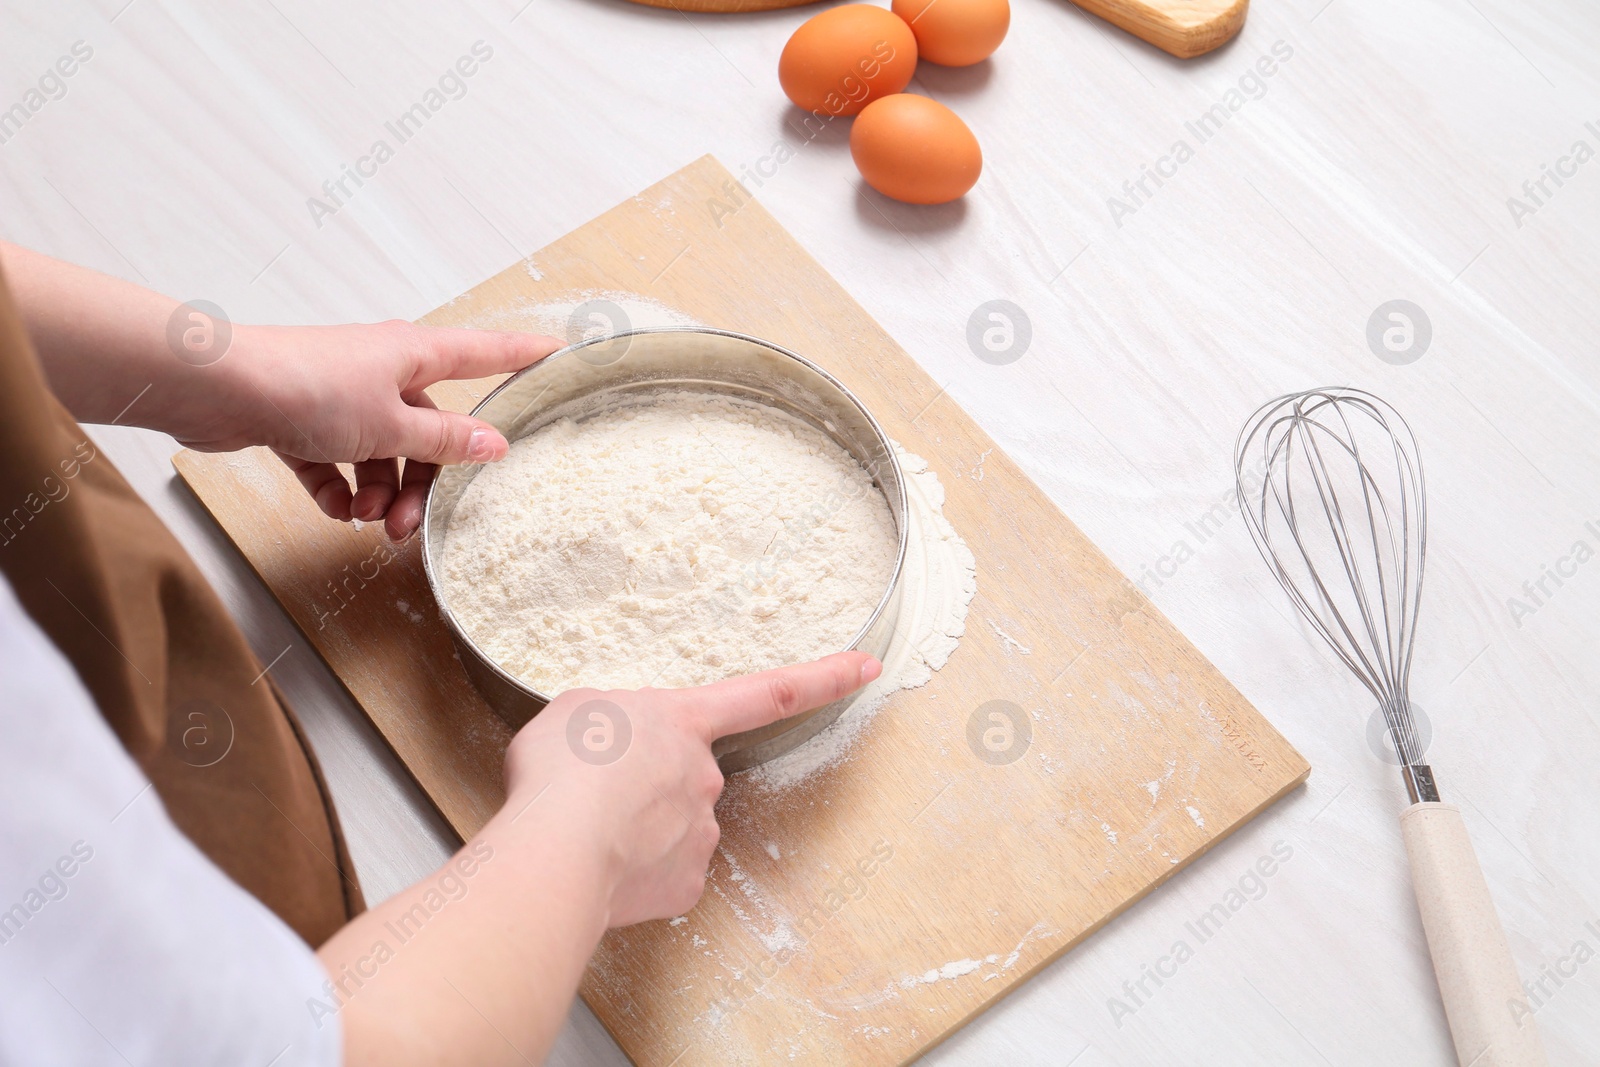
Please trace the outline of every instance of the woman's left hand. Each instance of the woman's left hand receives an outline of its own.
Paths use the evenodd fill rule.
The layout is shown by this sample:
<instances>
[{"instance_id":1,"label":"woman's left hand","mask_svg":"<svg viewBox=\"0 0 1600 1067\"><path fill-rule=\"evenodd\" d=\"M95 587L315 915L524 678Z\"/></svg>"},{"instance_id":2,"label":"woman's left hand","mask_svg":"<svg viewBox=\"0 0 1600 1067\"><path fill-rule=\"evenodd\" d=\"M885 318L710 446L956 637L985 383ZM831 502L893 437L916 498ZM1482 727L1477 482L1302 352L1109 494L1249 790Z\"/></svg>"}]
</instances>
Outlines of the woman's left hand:
<instances>
[{"instance_id":1,"label":"woman's left hand","mask_svg":"<svg viewBox=\"0 0 1600 1067\"><path fill-rule=\"evenodd\" d=\"M378 324L323 327L235 326L230 348L217 367L230 384L224 404L196 418L193 428L175 434L182 443L197 450L218 451L265 443L285 461L323 512L336 520L384 521L390 539L401 540L417 529L428 484L438 464L491 462L505 456L508 446L503 436L485 421L437 409L423 389L439 381L478 378L519 370L562 347L560 339L533 334L426 327L396 321ZM354 463L355 491L338 465Z\"/></svg>"},{"instance_id":2,"label":"woman's left hand","mask_svg":"<svg viewBox=\"0 0 1600 1067\"><path fill-rule=\"evenodd\" d=\"M467 415L437 411L424 388L444 380L480 378L520 370L563 346L557 338L533 334L427 327L401 321L325 327L244 326L213 317L203 301L183 305L148 289L0 241L0 263L53 391L79 421L139 425L164 432L197 451L229 451L260 444L270 447L291 467L323 512L338 520L384 521L390 539L401 540L417 528L428 483L438 464L493 461L507 453L507 441L492 427ZM353 490L336 463L354 463Z\"/></svg>"}]
</instances>

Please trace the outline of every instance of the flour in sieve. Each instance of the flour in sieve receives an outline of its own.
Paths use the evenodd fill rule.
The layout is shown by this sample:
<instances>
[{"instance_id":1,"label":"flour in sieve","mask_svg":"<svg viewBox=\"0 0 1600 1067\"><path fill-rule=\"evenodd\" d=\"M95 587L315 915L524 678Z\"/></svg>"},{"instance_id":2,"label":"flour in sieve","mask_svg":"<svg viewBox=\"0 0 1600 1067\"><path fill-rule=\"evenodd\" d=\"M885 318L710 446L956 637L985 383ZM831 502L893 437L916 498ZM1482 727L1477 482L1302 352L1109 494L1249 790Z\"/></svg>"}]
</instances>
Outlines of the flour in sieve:
<instances>
[{"instance_id":1,"label":"flour in sieve","mask_svg":"<svg viewBox=\"0 0 1600 1067\"><path fill-rule=\"evenodd\" d=\"M713 393L672 392L631 397L578 421L562 419L514 443L505 459L484 468L468 487L449 523L442 565L445 598L472 639L511 674L551 695L576 686L607 688L693 685L818 657L845 648L873 611L893 569L898 537L886 502L860 464L821 431L769 406Z\"/></svg>"}]
</instances>

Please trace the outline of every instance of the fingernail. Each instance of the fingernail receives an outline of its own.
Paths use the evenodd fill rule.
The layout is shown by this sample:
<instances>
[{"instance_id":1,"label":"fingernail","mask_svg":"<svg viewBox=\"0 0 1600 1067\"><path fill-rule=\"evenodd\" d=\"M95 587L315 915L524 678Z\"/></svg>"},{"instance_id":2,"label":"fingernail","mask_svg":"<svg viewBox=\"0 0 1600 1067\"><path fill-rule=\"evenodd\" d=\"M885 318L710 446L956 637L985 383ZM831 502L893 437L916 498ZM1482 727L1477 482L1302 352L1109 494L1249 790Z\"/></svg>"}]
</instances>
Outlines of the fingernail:
<instances>
[{"instance_id":1,"label":"fingernail","mask_svg":"<svg viewBox=\"0 0 1600 1067\"><path fill-rule=\"evenodd\" d=\"M483 427L479 427L472 430L469 436L467 447L467 456L469 461L477 463L486 463L495 458L497 432Z\"/></svg>"},{"instance_id":2,"label":"fingernail","mask_svg":"<svg viewBox=\"0 0 1600 1067\"><path fill-rule=\"evenodd\" d=\"M864 685L870 683L881 675L883 669L881 662L874 658L868 660L862 665L860 673L860 683Z\"/></svg>"}]
</instances>

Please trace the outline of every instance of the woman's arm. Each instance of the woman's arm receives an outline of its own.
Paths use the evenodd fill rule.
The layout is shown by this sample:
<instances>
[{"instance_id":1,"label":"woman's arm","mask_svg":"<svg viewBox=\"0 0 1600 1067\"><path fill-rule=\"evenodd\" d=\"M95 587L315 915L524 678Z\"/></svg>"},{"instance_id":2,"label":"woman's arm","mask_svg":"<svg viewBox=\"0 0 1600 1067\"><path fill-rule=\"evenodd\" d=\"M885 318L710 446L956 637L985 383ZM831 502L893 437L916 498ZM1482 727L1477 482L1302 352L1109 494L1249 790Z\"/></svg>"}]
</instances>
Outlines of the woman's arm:
<instances>
[{"instance_id":1,"label":"woman's arm","mask_svg":"<svg viewBox=\"0 0 1600 1067\"><path fill-rule=\"evenodd\" d=\"M485 422L435 409L423 389L441 380L480 377L520 369L562 346L558 339L529 334L426 328L403 322L325 327L270 327L233 324L133 284L0 242L0 262L53 391L79 421L138 425L166 432L193 449L216 451L266 444L282 457L325 513L341 521L386 519L387 533L398 540L415 530L433 464L498 460L508 448L503 436ZM338 463L354 463L355 493L351 488Z\"/></svg>"},{"instance_id":2,"label":"woman's arm","mask_svg":"<svg viewBox=\"0 0 1600 1067\"><path fill-rule=\"evenodd\" d=\"M343 1026L346 1062L364 1064L513 1064L542 1061L563 1022L584 966L605 929L688 912L698 899L720 833L713 808L724 783L710 749L715 740L829 703L877 677L882 665L862 653L842 653L811 663L687 690L571 691L558 697L515 736L506 758L507 803L444 868L349 923L317 952L330 978L325 1000L306 1006L319 1021L336 1014ZM0 260L53 389L78 419L138 424L170 433L192 447L218 451L265 443L286 459L325 512L338 518L386 516L391 537L414 530L431 464L500 458L508 445L487 423L433 409L422 389L442 379L480 377L523 367L561 346L558 340L530 335L420 328L403 323L316 328L230 327L133 285L0 243ZM355 499L334 462L355 462ZM409 457L403 482L393 457Z\"/></svg>"},{"instance_id":3,"label":"woman's arm","mask_svg":"<svg viewBox=\"0 0 1600 1067\"><path fill-rule=\"evenodd\" d=\"M347 1064L542 1063L565 1017L585 964L606 928L686 913L698 900L719 833L713 808L724 781L710 752L713 740L832 702L877 677L882 665L862 653L841 653L822 660L693 689L626 692L571 691L560 696L517 734L506 757L507 803L442 870L355 919L318 951L336 987L327 1006L344 1020ZM592 734L586 742L569 742L568 721L574 717ZM615 759L604 744L625 745Z\"/></svg>"}]
</instances>

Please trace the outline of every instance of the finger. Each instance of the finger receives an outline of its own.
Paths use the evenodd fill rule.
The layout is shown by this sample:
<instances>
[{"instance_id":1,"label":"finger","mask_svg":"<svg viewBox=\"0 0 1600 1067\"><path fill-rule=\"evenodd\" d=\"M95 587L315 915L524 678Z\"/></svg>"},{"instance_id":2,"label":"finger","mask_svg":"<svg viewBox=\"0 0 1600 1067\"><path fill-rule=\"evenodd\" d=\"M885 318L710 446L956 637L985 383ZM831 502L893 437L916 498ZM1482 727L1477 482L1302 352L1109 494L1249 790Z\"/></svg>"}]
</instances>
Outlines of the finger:
<instances>
[{"instance_id":1,"label":"finger","mask_svg":"<svg viewBox=\"0 0 1600 1067\"><path fill-rule=\"evenodd\" d=\"M281 453L276 453L295 474L298 480L326 515L339 521L348 522L352 517L351 507L352 499L349 485L344 475L335 464L304 460Z\"/></svg>"},{"instance_id":2,"label":"finger","mask_svg":"<svg viewBox=\"0 0 1600 1067\"><path fill-rule=\"evenodd\" d=\"M806 664L789 666L690 689L667 690L669 707L695 712L704 722L708 741L749 730L831 703L858 689L881 674L882 666L875 658L860 652L843 652Z\"/></svg>"},{"instance_id":3,"label":"finger","mask_svg":"<svg viewBox=\"0 0 1600 1067\"><path fill-rule=\"evenodd\" d=\"M566 345L558 338L539 334L469 329L425 328L422 338L425 357L408 389L420 388L445 379L468 379L520 370Z\"/></svg>"},{"instance_id":4,"label":"finger","mask_svg":"<svg viewBox=\"0 0 1600 1067\"><path fill-rule=\"evenodd\" d=\"M484 463L498 460L506 454L509 446L502 434L490 424L467 415L437 410L430 402L424 406L415 398L399 415L399 437L394 451L404 458L433 464Z\"/></svg>"},{"instance_id":5,"label":"finger","mask_svg":"<svg viewBox=\"0 0 1600 1067\"><path fill-rule=\"evenodd\" d=\"M391 541L398 542L410 536L420 525L425 500L437 466L408 459L405 465L399 489L385 516L385 532Z\"/></svg>"},{"instance_id":6,"label":"finger","mask_svg":"<svg viewBox=\"0 0 1600 1067\"><path fill-rule=\"evenodd\" d=\"M356 463L354 467L356 489L351 506L352 516L365 522L373 521L384 516L397 494L399 483L399 466L393 458L368 460Z\"/></svg>"},{"instance_id":7,"label":"finger","mask_svg":"<svg viewBox=\"0 0 1600 1067\"><path fill-rule=\"evenodd\" d=\"M437 470L436 465L415 460L406 460L399 490L386 515L386 535L394 542L405 540L420 526L426 495ZM419 409L437 409L434 401L424 391L407 398L407 404Z\"/></svg>"}]
</instances>

